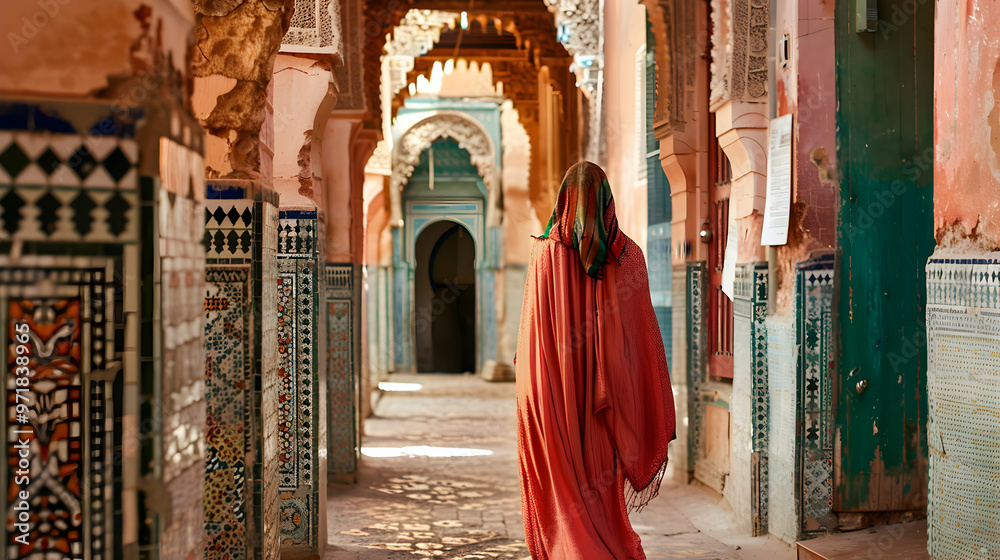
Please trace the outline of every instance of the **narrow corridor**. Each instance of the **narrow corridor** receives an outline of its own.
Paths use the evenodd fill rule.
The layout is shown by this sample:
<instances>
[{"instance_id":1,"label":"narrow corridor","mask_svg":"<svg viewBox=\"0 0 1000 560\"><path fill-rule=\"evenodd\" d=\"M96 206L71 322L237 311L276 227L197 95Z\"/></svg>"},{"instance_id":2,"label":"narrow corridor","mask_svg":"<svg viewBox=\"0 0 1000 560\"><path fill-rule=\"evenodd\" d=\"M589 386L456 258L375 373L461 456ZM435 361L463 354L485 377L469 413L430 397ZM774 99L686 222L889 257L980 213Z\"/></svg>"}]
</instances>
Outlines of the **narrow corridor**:
<instances>
[{"instance_id":1,"label":"narrow corridor","mask_svg":"<svg viewBox=\"0 0 1000 560\"><path fill-rule=\"evenodd\" d=\"M434 557L450 560L528 558L521 521L515 430L514 383L488 383L477 376L459 375L395 374L390 377L390 386L409 390L385 391L375 407L376 414L365 421L359 484L329 486L327 560L370 560ZM701 560L755 558L782 560L794 558L794 550L772 538L747 538L730 542L729 512L719 507L718 498L698 485L665 487L643 512L633 516L634 529L641 535L648 559L683 558Z\"/></svg>"}]
</instances>

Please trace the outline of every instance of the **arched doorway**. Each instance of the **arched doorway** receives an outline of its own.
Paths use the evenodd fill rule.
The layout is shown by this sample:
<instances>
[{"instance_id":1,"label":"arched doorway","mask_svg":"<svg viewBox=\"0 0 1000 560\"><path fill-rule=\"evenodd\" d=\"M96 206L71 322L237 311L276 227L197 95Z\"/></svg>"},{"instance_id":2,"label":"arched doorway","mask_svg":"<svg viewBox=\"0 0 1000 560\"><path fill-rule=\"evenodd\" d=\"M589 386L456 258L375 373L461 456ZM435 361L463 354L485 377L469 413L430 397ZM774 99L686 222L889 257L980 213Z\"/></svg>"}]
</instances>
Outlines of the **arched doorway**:
<instances>
[{"instance_id":1,"label":"arched doorway","mask_svg":"<svg viewBox=\"0 0 1000 560\"><path fill-rule=\"evenodd\" d=\"M450 220L443 220L427 226L419 235L415 244L416 268L414 278L415 304L414 323L417 372L459 373L476 371L476 248L472 234L462 225Z\"/></svg>"}]
</instances>

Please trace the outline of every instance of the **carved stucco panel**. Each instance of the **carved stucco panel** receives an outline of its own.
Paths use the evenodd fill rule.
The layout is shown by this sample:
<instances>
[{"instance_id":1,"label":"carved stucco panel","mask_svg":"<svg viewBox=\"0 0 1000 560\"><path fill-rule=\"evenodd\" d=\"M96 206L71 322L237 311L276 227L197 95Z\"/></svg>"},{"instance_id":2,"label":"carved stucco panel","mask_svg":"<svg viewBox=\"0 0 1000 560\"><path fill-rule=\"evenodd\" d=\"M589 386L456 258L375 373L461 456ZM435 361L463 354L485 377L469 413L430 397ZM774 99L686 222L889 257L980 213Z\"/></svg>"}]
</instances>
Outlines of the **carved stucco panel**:
<instances>
[{"instance_id":1,"label":"carved stucco panel","mask_svg":"<svg viewBox=\"0 0 1000 560\"><path fill-rule=\"evenodd\" d=\"M441 32L446 28L454 24L455 20L459 17L459 13L430 10L413 9L408 11L401 21L393 30L391 40L385 45L385 54L391 56L401 56L418 57L432 49L434 44L440 39Z\"/></svg>"},{"instance_id":2,"label":"carved stucco panel","mask_svg":"<svg viewBox=\"0 0 1000 560\"><path fill-rule=\"evenodd\" d=\"M764 101L767 95L767 56L769 17L768 0L733 0L732 15L732 61L731 94L733 101Z\"/></svg>"},{"instance_id":3,"label":"carved stucco panel","mask_svg":"<svg viewBox=\"0 0 1000 560\"><path fill-rule=\"evenodd\" d=\"M282 42L284 46L298 46L320 49L334 53L342 51L341 16L341 6L339 0L295 0L295 5L289 28Z\"/></svg>"},{"instance_id":4,"label":"carved stucco panel","mask_svg":"<svg viewBox=\"0 0 1000 560\"><path fill-rule=\"evenodd\" d=\"M733 35L732 30L732 4L730 0L712 0L712 22L713 28L712 41L711 86L710 105L713 109L723 103L730 100L730 84L732 68Z\"/></svg>"},{"instance_id":5,"label":"carved stucco panel","mask_svg":"<svg viewBox=\"0 0 1000 560\"><path fill-rule=\"evenodd\" d=\"M493 215L494 199L498 198L499 178L496 163L496 154L494 145L486 130L478 123L459 113L442 112L421 121L406 131L393 148L391 186L393 221L397 221L402 218L400 195L419 161L420 155L434 140L444 137L452 138L470 154L471 161L481 175L489 197L488 213Z\"/></svg>"},{"instance_id":6,"label":"carved stucco panel","mask_svg":"<svg viewBox=\"0 0 1000 560\"><path fill-rule=\"evenodd\" d=\"M598 74L603 66L603 44L601 4L599 0L545 0L546 4L555 17L558 39L574 58L574 70L577 74L580 83L589 93L593 93L598 86Z\"/></svg>"}]
</instances>

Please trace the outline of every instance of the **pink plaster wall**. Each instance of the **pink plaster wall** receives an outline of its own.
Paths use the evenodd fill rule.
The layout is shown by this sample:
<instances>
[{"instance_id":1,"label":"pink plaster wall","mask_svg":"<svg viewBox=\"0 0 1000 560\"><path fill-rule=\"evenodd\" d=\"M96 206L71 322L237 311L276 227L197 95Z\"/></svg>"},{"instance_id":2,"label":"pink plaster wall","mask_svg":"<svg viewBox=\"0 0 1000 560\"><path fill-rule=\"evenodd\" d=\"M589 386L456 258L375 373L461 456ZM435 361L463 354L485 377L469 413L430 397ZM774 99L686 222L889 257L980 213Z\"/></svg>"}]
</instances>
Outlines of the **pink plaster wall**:
<instances>
[{"instance_id":1,"label":"pink plaster wall","mask_svg":"<svg viewBox=\"0 0 1000 560\"><path fill-rule=\"evenodd\" d=\"M135 75L138 69L150 63L142 57L156 47L171 59L175 68L187 75L187 48L194 22L192 4L185 0L104 0L97 2L70 0L42 0L38 1L7 1L0 4L0 91L46 95L91 96L108 87L110 77ZM144 37L140 7L150 8L150 32Z\"/></svg>"},{"instance_id":2,"label":"pink plaster wall","mask_svg":"<svg viewBox=\"0 0 1000 560\"><path fill-rule=\"evenodd\" d=\"M635 59L636 51L645 45L646 23L646 8L638 4L637 0L622 0L618 2L606 2L604 14L605 45L604 97L605 119L605 138L607 158L605 168L615 199L618 218L621 229L645 251L646 247L648 216L646 181L638 181L638 168L640 161L640 151L645 147L636 143L637 126L643 125L636 122L636 90Z\"/></svg>"},{"instance_id":3,"label":"pink plaster wall","mask_svg":"<svg viewBox=\"0 0 1000 560\"><path fill-rule=\"evenodd\" d=\"M273 85L274 91L274 185L281 197L282 208L323 206L321 165L313 160L322 155L322 136L326 130L315 130L316 121L320 120L325 127L324 113L329 114L328 96L333 74L320 61L279 52L275 61Z\"/></svg>"},{"instance_id":4,"label":"pink plaster wall","mask_svg":"<svg viewBox=\"0 0 1000 560\"><path fill-rule=\"evenodd\" d=\"M935 227L938 245L943 247L976 246L984 250L1000 250L1000 37L996 22L1000 20L1000 4L990 0L938 2L935 29L935 142L934 185Z\"/></svg>"},{"instance_id":5,"label":"pink plaster wall","mask_svg":"<svg viewBox=\"0 0 1000 560\"><path fill-rule=\"evenodd\" d=\"M778 248L778 279L777 310L779 314L791 313L794 306L794 277L796 263L806 260L812 251L834 247L836 243L838 188L836 173L836 89L834 35L834 3L829 0L802 0L780 3L777 15L777 39L788 33L790 57L787 67L778 67L776 90L778 115L793 114L793 206L790 218L787 244Z\"/></svg>"},{"instance_id":6,"label":"pink plaster wall","mask_svg":"<svg viewBox=\"0 0 1000 560\"><path fill-rule=\"evenodd\" d=\"M345 119L328 119L322 149L322 171L324 179L324 195L326 218L326 249L328 262L354 262L355 258L360 262L361 251L352 252L352 205L356 202L352 196L351 157L351 147L354 131L359 122Z\"/></svg>"},{"instance_id":7,"label":"pink plaster wall","mask_svg":"<svg viewBox=\"0 0 1000 560\"><path fill-rule=\"evenodd\" d=\"M502 224L503 246L503 264L527 266L530 254L532 235L542 234L544 226L539 220L530 201L529 168L532 164L530 138L520 122L517 110L506 104L501 113L501 132L503 148L501 185L503 189L503 220Z\"/></svg>"}]
</instances>

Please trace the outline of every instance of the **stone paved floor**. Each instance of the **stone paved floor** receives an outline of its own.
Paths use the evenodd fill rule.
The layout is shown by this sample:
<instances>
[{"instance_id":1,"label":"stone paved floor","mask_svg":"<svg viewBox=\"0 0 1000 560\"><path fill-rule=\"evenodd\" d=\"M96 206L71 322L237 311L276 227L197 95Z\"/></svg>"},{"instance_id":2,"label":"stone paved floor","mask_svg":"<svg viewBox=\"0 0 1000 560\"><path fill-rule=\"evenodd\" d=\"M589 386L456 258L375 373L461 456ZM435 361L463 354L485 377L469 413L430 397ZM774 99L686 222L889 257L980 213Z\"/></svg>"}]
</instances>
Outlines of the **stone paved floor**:
<instances>
[{"instance_id":1,"label":"stone paved floor","mask_svg":"<svg viewBox=\"0 0 1000 560\"><path fill-rule=\"evenodd\" d=\"M392 457L362 457L362 469L358 485L329 485L327 560L409 559L427 557L452 560L528 558L521 521L515 431L514 384L489 383L473 376L426 375L396 375L390 381L423 384L421 391L386 393L377 404L375 416L366 420L363 448L380 448L383 454L421 446L493 451L487 456L432 457L411 455ZM711 495L684 488L665 488L649 507L632 519L650 559L682 558L697 559L724 559L751 558L700 531L671 502L672 494L682 498L686 512L700 504L711 507ZM768 560L779 560L783 555L768 554ZM420 454L420 449L403 450Z\"/></svg>"}]
</instances>

